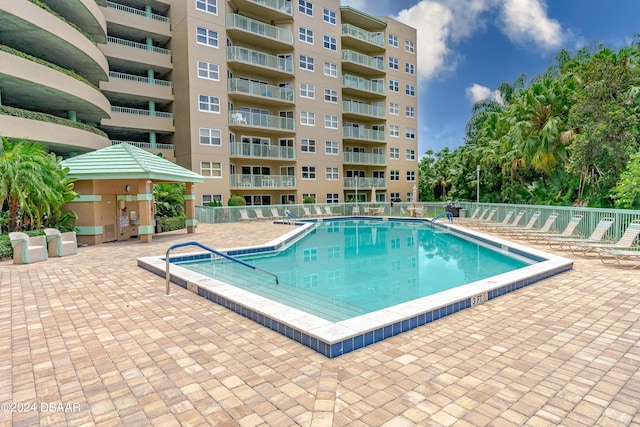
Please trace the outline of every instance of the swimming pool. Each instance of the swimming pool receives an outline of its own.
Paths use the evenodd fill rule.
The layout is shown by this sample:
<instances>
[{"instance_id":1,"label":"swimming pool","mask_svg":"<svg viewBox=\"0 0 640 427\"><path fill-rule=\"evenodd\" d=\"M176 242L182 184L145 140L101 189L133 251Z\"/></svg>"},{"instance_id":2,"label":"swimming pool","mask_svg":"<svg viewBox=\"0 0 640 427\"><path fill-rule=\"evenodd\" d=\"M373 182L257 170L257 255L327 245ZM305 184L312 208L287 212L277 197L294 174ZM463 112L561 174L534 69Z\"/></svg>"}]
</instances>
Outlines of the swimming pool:
<instances>
[{"instance_id":1,"label":"swimming pool","mask_svg":"<svg viewBox=\"0 0 640 427\"><path fill-rule=\"evenodd\" d=\"M210 254L197 253L172 257L172 281L312 348L329 357L335 357L427 323L572 268L573 261L448 224L433 227L423 220L377 218L373 220L338 218L317 224L308 223L263 247L241 248L226 252L279 275L280 282L277 286L271 277L245 271L232 263L204 261ZM164 276L164 257L139 258L139 265ZM274 296L275 290L285 290L284 296ZM202 273L216 273L216 278L207 277ZM349 284L346 289L338 285Z\"/></svg>"}]
</instances>

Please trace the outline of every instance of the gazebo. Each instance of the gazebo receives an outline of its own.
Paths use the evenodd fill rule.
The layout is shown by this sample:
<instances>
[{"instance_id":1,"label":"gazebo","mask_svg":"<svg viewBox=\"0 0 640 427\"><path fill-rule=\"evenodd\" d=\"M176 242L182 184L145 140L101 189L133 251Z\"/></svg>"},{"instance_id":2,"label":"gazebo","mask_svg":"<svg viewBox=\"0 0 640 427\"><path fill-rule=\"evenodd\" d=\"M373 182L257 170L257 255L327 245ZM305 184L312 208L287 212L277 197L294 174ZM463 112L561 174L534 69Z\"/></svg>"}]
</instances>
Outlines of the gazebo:
<instances>
[{"instance_id":1,"label":"gazebo","mask_svg":"<svg viewBox=\"0 0 640 427\"><path fill-rule=\"evenodd\" d=\"M64 160L61 165L70 169L69 176L77 179L74 189L81 195L66 206L79 214L76 222L78 243L92 245L106 242L130 239L137 236L142 243L151 242L155 228L153 190L153 184L164 183L184 183L186 187L185 194L185 208L187 233L194 233L196 225L195 214L195 196L193 184L205 182L202 176L163 158L126 143L122 143Z\"/></svg>"}]
</instances>

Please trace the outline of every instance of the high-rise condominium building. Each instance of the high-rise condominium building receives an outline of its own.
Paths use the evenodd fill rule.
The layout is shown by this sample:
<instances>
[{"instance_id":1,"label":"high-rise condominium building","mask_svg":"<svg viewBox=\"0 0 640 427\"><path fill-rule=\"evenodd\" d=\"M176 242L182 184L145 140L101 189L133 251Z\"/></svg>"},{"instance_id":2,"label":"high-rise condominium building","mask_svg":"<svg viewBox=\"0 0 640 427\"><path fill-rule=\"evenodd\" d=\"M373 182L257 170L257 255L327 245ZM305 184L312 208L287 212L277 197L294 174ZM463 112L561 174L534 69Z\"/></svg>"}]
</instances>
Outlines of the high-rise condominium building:
<instances>
[{"instance_id":1,"label":"high-rise condominium building","mask_svg":"<svg viewBox=\"0 0 640 427\"><path fill-rule=\"evenodd\" d=\"M124 142L142 147L203 175L206 183L196 185L196 205L218 200L225 204L231 195L242 195L249 204L301 203L308 195L320 203L334 203L352 200L370 201L374 187L377 201L410 200L417 177L417 123L416 30L392 19L374 17L349 7L341 7L338 0L39 0L13 0L0 3L0 136L44 142L51 150L65 157Z\"/></svg>"}]
</instances>

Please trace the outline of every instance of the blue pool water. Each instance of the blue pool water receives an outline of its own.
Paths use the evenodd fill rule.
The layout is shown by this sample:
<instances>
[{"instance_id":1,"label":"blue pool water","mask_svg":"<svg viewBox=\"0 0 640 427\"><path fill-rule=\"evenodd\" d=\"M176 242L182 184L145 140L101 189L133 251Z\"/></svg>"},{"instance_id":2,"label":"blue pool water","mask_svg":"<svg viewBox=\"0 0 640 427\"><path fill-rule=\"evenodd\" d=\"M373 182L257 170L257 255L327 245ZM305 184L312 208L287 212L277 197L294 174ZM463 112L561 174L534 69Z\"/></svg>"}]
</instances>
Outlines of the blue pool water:
<instances>
[{"instance_id":1,"label":"blue pool water","mask_svg":"<svg viewBox=\"0 0 640 427\"><path fill-rule=\"evenodd\" d=\"M533 261L522 258L511 257L428 224L403 221L372 221L359 219L321 222L313 231L283 250L266 254L241 257L246 262L278 275L279 283L271 276L223 259L182 262L181 266L209 277L213 277L251 292L330 321L339 321L362 315L530 265Z\"/></svg>"}]
</instances>

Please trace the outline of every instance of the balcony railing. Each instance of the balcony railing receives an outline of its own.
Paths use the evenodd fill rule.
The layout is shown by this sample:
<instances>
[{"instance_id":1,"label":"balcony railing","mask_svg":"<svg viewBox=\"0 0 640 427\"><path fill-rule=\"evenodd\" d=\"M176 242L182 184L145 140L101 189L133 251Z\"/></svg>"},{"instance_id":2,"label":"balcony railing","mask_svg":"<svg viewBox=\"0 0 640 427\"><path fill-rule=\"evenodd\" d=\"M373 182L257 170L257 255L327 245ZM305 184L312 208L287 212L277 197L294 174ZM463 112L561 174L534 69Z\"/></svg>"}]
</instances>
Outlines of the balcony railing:
<instances>
[{"instance_id":1,"label":"balcony railing","mask_svg":"<svg viewBox=\"0 0 640 427\"><path fill-rule=\"evenodd\" d=\"M386 142L386 135L385 131L376 130L363 128L361 127L343 126L343 138L359 139L364 140L374 141L381 142Z\"/></svg>"},{"instance_id":2,"label":"balcony railing","mask_svg":"<svg viewBox=\"0 0 640 427\"><path fill-rule=\"evenodd\" d=\"M370 43L379 47L384 48L384 33L379 32L373 33L352 25L350 24L342 24L342 35L347 35L364 41Z\"/></svg>"},{"instance_id":3,"label":"balcony railing","mask_svg":"<svg viewBox=\"0 0 640 427\"><path fill-rule=\"evenodd\" d=\"M384 119L386 116L386 111L385 107L378 106L362 103L351 101L343 101L342 105L343 113L351 113L370 116L379 118Z\"/></svg>"},{"instance_id":4,"label":"balcony railing","mask_svg":"<svg viewBox=\"0 0 640 427\"><path fill-rule=\"evenodd\" d=\"M279 11L286 14L291 15L292 11L291 0L252 0L252 1L261 5L266 6Z\"/></svg>"},{"instance_id":5,"label":"balcony railing","mask_svg":"<svg viewBox=\"0 0 640 427\"><path fill-rule=\"evenodd\" d=\"M343 181L344 188L370 188L375 187L378 189L382 188L386 188L386 178L360 177L348 177L344 179L344 183Z\"/></svg>"},{"instance_id":6,"label":"balcony railing","mask_svg":"<svg viewBox=\"0 0 640 427\"><path fill-rule=\"evenodd\" d=\"M111 111L115 113L138 115L163 118L168 118L173 119L173 115L172 113L153 111L141 109L125 107L112 106Z\"/></svg>"},{"instance_id":7,"label":"balcony railing","mask_svg":"<svg viewBox=\"0 0 640 427\"><path fill-rule=\"evenodd\" d=\"M144 77L118 72L110 71L109 74L110 78L121 79L143 83L169 87L173 87L173 83L170 81L161 80L157 79L149 79L148 77Z\"/></svg>"},{"instance_id":8,"label":"balcony railing","mask_svg":"<svg viewBox=\"0 0 640 427\"><path fill-rule=\"evenodd\" d=\"M254 126L276 130L291 131L295 131L295 124L294 119L271 115L267 115L258 113L253 113L245 111L231 110L229 113L229 124L234 125L239 125Z\"/></svg>"},{"instance_id":9,"label":"balcony railing","mask_svg":"<svg viewBox=\"0 0 640 427\"><path fill-rule=\"evenodd\" d=\"M382 71L386 70L385 69L385 63L383 59L370 56L357 52L350 50L342 50L342 60L357 63L364 66Z\"/></svg>"},{"instance_id":10,"label":"balcony railing","mask_svg":"<svg viewBox=\"0 0 640 427\"><path fill-rule=\"evenodd\" d=\"M118 38L110 36L108 36L107 39L108 42L137 49L153 51L153 52L166 55L171 55L171 50L157 47L144 44L128 40Z\"/></svg>"},{"instance_id":11,"label":"balcony railing","mask_svg":"<svg viewBox=\"0 0 640 427\"><path fill-rule=\"evenodd\" d=\"M155 149L162 150L175 151L175 146L172 144L165 144L159 143L155 144L133 141L115 140L111 140L112 145L116 145L120 144L125 143L135 146L139 148L148 149Z\"/></svg>"},{"instance_id":12,"label":"balcony railing","mask_svg":"<svg viewBox=\"0 0 640 427\"><path fill-rule=\"evenodd\" d=\"M249 189L253 188L266 189L279 189L296 188L296 180L295 176L283 175L258 175L236 174L230 174L230 187L234 188Z\"/></svg>"},{"instance_id":13,"label":"balcony railing","mask_svg":"<svg viewBox=\"0 0 640 427\"><path fill-rule=\"evenodd\" d=\"M290 88L285 88L247 80L234 78L228 80L228 91L231 93L240 93L278 99L289 102L295 102L294 90Z\"/></svg>"},{"instance_id":14,"label":"balcony railing","mask_svg":"<svg viewBox=\"0 0 640 427\"><path fill-rule=\"evenodd\" d=\"M343 163L360 164L382 165L386 165L386 155L382 154L364 153L356 152L343 152Z\"/></svg>"},{"instance_id":15,"label":"balcony railing","mask_svg":"<svg viewBox=\"0 0 640 427\"><path fill-rule=\"evenodd\" d=\"M386 94L385 93L385 82L372 81L359 77L348 74L344 74L343 77L343 86L356 89L370 92L382 95Z\"/></svg>"},{"instance_id":16,"label":"balcony railing","mask_svg":"<svg viewBox=\"0 0 640 427\"><path fill-rule=\"evenodd\" d=\"M229 46L227 49L227 60L235 60L260 66L287 73L293 73L293 60L272 55L262 52L237 46Z\"/></svg>"},{"instance_id":17,"label":"balcony railing","mask_svg":"<svg viewBox=\"0 0 640 427\"><path fill-rule=\"evenodd\" d=\"M107 1L107 7L111 8L128 13L134 14L143 17L163 22L167 23L171 22L170 18L160 15L144 11L144 10L137 9L109 1Z\"/></svg>"},{"instance_id":18,"label":"balcony railing","mask_svg":"<svg viewBox=\"0 0 640 427\"><path fill-rule=\"evenodd\" d=\"M295 160L296 158L296 150L292 147L284 147L272 145L267 145L239 142L233 142L229 144L230 148L230 156L245 157L268 158L272 159Z\"/></svg>"},{"instance_id":19,"label":"balcony railing","mask_svg":"<svg viewBox=\"0 0 640 427\"><path fill-rule=\"evenodd\" d=\"M288 44L293 44L293 35L291 31L287 30L236 14L226 14L226 27L229 29L234 28L242 30L261 36L282 42Z\"/></svg>"}]
</instances>

